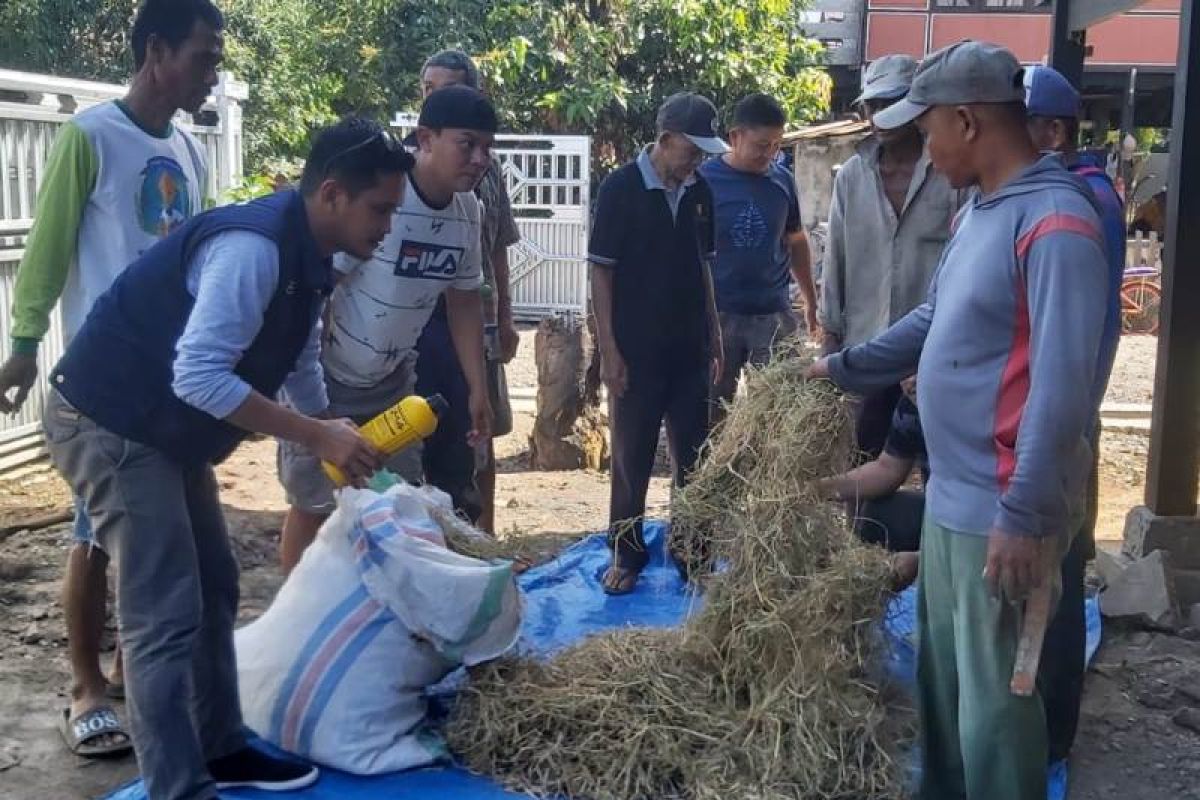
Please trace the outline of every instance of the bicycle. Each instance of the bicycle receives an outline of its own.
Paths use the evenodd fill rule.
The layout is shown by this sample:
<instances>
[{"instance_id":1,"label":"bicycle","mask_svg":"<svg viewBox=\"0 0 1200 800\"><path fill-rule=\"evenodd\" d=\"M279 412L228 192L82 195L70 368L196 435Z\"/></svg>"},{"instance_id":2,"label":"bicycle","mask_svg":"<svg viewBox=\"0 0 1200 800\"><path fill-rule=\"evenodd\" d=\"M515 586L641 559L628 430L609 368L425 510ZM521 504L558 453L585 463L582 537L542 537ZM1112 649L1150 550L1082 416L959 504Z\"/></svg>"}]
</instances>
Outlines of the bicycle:
<instances>
[{"instance_id":1,"label":"bicycle","mask_svg":"<svg viewBox=\"0 0 1200 800\"><path fill-rule=\"evenodd\" d=\"M1120 291L1121 323L1122 334L1140 334L1157 335L1159 328L1159 312L1161 301L1160 269L1142 263L1128 268L1124 272Z\"/></svg>"}]
</instances>

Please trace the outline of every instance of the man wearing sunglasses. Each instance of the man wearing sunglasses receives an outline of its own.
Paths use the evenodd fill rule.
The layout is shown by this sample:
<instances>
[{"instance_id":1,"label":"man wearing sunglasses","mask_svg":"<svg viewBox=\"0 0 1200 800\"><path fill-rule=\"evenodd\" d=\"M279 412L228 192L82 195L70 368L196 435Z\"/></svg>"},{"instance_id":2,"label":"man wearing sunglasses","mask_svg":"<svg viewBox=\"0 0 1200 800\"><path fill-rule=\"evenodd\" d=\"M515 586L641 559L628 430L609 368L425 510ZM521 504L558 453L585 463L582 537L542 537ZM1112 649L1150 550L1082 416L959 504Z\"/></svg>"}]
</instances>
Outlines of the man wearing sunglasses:
<instances>
[{"instance_id":1,"label":"man wearing sunglasses","mask_svg":"<svg viewBox=\"0 0 1200 800\"><path fill-rule=\"evenodd\" d=\"M431 93L422 106L417 128L415 163L404 198L392 219L391 232L373 253L348 253L334 262L340 280L331 297L322 359L332 414L364 422L416 391L416 345L440 298L444 297L454 350L466 380L469 426L458 434L473 448L485 444L490 435L492 417L484 359L480 202L472 192L490 165L490 149L498 123L493 105L480 91L464 86L451 86ZM332 484L321 468L317 454L299 442L280 442L279 471L291 507L282 532L281 560L285 573L293 568L335 506ZM421 447L410 447L395 454L385 462L388 469L415 484L422 481Z\"/></svg>"},{"instance_id":2,"label":"man wearing sunglasses","mask_svg":"<svg viewBox=\"0 0 1200 800\"><path fill-rule=\"evenodd\" d=\"M959 204L957 191L931 166L922 135L914 123L892 130L875 129L840 169L834 181L827 245L822 267L819 321L824 331L824 352L829 353L870 340L924 301ZM889 55L872 62L865 71L862 92L858 99L867 121L908 94L918 63L908 55ZM881 453L901 390L895 385L863 397L856 415L857 448L875 458Z\"/></svg>"},{"instance_id":3,"label":"man wearing sunglasses","mask_svg":"<svg viewBox=\"0 0 1200 800\"><path fill-rule=\"evenodd\" d=\"M368 258L388 231L413 159L375 123L352 117L317 135L298 191L282 191L247 204L221 207L192 218L129 265L95 304L53 372L45 419L47 445L56 468L85 501L99 544L117 560L121 642L125 650L132 739L150 800L211 800L223 788L247 786L280 791L302 788L317 779L316 769L276 759L246 746L239 705L232 631L238 607L238 571L226 529L213 468L253 431L301 443L360 483L380 466L380 455L347 419L328 419L329 404L318 359L320 316L334 279L330 259L338 251ZM289 406L275 400L285 390Z\"/></svg>"},{"instance_id":4,"label":"man wearing sunglasses","mask_svg":"<svg viewBox=\"0 0 1200 800\"><path fill-rule=\"evenodd\" d=\"M710 100L694 93L677 93L660 106L656 122L658 137L635 160L610 174L599 188L589 246L592 294L603 380L609 392L612 460L610 530L613 558L603 582L606 593L631 593L649 557L641 534L645 500L661 427L665 418L676 486L680 487L697 460L698 452L709 431L709 392L721 370L722 347L711 274L715 241L712 190L696 172L706 155L724 154L729 148L717 135L717 112Z\"/></svg>"}]
</instances>

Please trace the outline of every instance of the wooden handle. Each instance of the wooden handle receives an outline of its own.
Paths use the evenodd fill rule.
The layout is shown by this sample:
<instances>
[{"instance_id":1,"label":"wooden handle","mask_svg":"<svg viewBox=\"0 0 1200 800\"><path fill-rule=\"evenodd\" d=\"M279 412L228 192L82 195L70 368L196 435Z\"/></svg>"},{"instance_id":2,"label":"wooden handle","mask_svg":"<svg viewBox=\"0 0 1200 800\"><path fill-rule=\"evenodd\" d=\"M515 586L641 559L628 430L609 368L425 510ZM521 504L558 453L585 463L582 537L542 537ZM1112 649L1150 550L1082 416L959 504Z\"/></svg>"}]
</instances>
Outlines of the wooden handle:
<instances>
[{"instance_id":1,"label":"wooden handle","mask_svg":"<svg viewBox=\"0 0 1200 800\"><path fill-rule=\"evenodd\" d=\"M1033 590L1025 602L1023 623L1009 689L1016 696L1031 696L1034 692L1044 638L1050 617L1052 570L1058 569L1056 542L1047 539L1043 544L1041 585Z\"/></svg>"}]
</instances>

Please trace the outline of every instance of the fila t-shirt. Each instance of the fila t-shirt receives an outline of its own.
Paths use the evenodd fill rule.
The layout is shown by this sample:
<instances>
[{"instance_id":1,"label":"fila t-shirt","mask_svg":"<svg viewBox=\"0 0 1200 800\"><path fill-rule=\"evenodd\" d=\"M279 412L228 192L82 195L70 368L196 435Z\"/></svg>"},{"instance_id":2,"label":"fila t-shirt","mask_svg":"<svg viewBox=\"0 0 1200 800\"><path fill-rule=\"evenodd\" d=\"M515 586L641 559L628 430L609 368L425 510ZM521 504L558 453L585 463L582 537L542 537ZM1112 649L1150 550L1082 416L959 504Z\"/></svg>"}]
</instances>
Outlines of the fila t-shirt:
<instances>
[{"instance_id":1,"label":"fila t-shirt","mask_svg":"<svg viewBox=\"0 0 1200 800\"><path fill-rule=\"evenodd\" d=\"M473 193L456 193L446 208L432 208L411 179L393 217L391 230L369 260L363 261L342 253L334 258L334 267L342 276L330 299L329 318L322 361L329 376L347 386L367 388L375 386L393 373L413 350L440 297L447 289L478 290L482 284L480 237L481 206Z\"/></svg>"}]
</instances>

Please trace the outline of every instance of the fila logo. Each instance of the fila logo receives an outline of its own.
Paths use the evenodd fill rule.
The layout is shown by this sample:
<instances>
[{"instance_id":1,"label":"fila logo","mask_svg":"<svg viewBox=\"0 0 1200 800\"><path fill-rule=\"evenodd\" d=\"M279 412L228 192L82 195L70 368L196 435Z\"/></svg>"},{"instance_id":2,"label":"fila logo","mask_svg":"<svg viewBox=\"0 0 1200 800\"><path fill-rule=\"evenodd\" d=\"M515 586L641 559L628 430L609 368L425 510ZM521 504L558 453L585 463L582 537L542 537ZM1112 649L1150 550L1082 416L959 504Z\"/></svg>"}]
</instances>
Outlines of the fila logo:
<instances>
[{"instance_id":1,"label":"fila logo","mask_svg":"<svg viewBox=\"0 0 1200 800\"><path fill-rule=\"evenodd\" d=\"M454 279L465 251L462 247L449 246L406 239L402 241L394 272L396 276L401 277L446 280Z\"/></svg>"}]
</instances>

